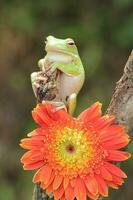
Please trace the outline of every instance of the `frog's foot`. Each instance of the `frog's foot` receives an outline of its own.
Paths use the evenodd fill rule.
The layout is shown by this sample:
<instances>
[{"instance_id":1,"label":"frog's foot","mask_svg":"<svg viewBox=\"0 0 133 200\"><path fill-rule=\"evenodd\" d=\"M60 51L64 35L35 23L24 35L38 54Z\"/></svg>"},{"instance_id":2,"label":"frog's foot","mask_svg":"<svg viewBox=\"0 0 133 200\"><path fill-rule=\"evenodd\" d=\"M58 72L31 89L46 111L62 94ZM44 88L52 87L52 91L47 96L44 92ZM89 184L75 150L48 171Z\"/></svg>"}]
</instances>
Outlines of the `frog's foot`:
<instances>
[{"instance_id":1,"label":"frog's foot","mask_svg":"<svg viewBox=\"0 0 133 200\"><path fill-rule=\"evenodd\" d=\"M39 81L37 82L41 81L46 82L47 80L47 78L43 76L43 74L39 72L33 72L31 75L31 82L33 83Z\"/></svg>"},{"instance_id":2,"label":"frog's foot","mask_svg":"<svg viewBox=\"0 0 133 200\"><path fill-rule=\"evenodd\" d=\"M53 105L54 105L55 108L51 110L53 111L51 112L56 112L61 109L65 109L66 113L67 111L67 109L64 103L62 102L46 101L42 101L43 104L49 103Z\"/></svg>"},{"instance_id":3,"label":"frog's foot","mask_svg":"<svg viewBox=\"0 0 133 200\"><path fill-rule=\"evenodd\" d=\"M37 92L40 87L40 82L46 82L47 80L47 78L42 76L42 73L38 72L33 72L31 75L31 82L34 93L37 98Z\"/></svg>"},{"instance_id":4,"label":"frog's foot","mask_svg":"<svg viewBox=\"0 0 133 200\"><path fill-rule=\"evenodd\" d=\"M35 94L35 97L37 97L37 91L40 86L38 82L37 84L36 78L37 80L38 72L33 72L31 75L31 82L34 94Z\"/></svg>"},{"instance_id":5,"label":"frog's foot","mask_svg":"<svg viewBox=\"0 0 133 200\"><path fill-rule=\"evenodd\" d=\"M74 113L76 106L76 101L77 97L76 93L71 94L68 98L67 96L67 98L66 102L67 101L68 112L72 115Z\"/></svg>"}]
</instances>

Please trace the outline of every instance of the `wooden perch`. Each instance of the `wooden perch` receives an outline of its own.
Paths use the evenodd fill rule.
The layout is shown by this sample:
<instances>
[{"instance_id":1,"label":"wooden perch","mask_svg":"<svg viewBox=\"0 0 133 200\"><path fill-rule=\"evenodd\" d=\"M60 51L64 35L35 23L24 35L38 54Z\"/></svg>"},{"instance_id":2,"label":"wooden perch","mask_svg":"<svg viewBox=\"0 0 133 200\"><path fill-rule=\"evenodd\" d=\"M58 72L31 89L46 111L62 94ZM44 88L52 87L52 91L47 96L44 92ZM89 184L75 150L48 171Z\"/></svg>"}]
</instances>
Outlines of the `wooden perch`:
<instances>
[{"instance_id":1,"label":"wooden perch","mask_svg":"<svg viewBox=\"0 0 133 200\"><path fill-rule=\"evenodd\" d=\"M133 134L133 50L125 66L123 75L120 80L116 83L116 87L113 95L111 101L107 110L107 113L115 115L118 123L125 125L126 129L130 136ZM33 199L31 200L52 200L54 199L52 195L53 194L46 194L46 192L42 189L41 189L39 184L35 184L35 186L33 194Z\"/></svg>"},{"instance_id":2,"label":"wooden perch","mask_svg":"<svg viewBox=\"0 0 133 200\"><path fill-rule=\"evenodd\" d=\"M123 75L120 80L116 83L116 87L113 95L108 109L107 112L116 116L117 120L117 122L126 126L127 131L131 137L132 133L133 135L133 49L125 66Z\"/></svg>"}]
</instances>

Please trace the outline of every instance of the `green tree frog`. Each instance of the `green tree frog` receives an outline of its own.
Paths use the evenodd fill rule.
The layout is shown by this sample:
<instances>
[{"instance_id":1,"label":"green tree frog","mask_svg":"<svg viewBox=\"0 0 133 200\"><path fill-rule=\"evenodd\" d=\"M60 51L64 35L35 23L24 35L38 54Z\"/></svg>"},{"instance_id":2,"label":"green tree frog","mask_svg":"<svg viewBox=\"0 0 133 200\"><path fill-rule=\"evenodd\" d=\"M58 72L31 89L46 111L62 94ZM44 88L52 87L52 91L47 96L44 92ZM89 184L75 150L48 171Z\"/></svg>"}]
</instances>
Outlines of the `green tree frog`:
<instances>
[{"instance_id":1,"label":"green tree frog","mask_svg":"<svg viewBox=\"0 0 133 200\"><path fill-rule=\"evenodd\" d=\"M46 44L45 51L46 49L46 54L44 58L39 60L38 64L40 68L41 71L45 72L48 67L53 71L56 70L60 71L60 76L58 82L58 98L61 101L57 102L53 102L60 108L62 107L62 102L64 103L68 110L68 112L72 114L74 112L76 105L76 99L77 95L82 87L85 77L84 69L80 58L78 52L78 51L73 39L69 38L65 39L59 39L52 36L48 36L46 39ZM31 78L33 89L36 96L36 91L37 87L40 87L36 84L37 76L37 72L35 72L31 74ZM40 78L43 80L43 77Z\"/></svg>"}]
</instances>

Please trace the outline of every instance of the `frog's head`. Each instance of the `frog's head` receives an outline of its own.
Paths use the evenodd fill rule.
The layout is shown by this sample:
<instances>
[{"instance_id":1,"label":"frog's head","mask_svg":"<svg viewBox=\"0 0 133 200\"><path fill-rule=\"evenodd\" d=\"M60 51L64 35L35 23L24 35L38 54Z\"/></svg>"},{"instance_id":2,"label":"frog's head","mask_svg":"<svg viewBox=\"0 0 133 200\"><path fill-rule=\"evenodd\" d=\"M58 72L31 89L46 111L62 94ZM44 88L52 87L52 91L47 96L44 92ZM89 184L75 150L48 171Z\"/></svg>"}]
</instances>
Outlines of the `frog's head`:
<instances>
[{"instance_id":1,"label":"frog's head","mask_svg":"<svg viewBox=\"0 0 133 200\"><path fill-rule=\"evenodd\" d=\"M78 56L78 51L76 46L73 40L74 39L69 38L65 39L59 39L52 36L48 36L46 39L46 47L45 49L47 53L51 52L64 54L72 56Z\"/></svg>"}]
</instances>

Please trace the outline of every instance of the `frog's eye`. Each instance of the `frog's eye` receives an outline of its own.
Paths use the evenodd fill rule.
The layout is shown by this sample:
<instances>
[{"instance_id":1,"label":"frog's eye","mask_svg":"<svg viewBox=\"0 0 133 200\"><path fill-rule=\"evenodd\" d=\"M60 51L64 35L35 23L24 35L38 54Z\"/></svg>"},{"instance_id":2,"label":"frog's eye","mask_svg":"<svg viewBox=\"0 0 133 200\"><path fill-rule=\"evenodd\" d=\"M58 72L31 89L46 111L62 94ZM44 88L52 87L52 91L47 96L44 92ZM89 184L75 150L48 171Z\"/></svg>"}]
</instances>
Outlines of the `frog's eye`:
<instances>
[{"instance_id":1,"label":"frog's eye","mask_svg":"<svg viewBox=\"0 0 133 200\"><path fill-rule=\"evenodd\" d=\"M67 43L68 46L72 46L75 45L74 41L72 40L68 40Z\"/></svg>"}]
</instances>

